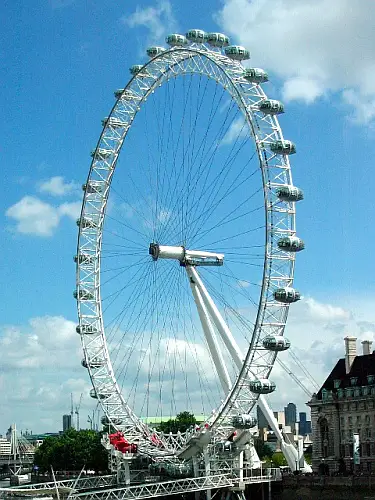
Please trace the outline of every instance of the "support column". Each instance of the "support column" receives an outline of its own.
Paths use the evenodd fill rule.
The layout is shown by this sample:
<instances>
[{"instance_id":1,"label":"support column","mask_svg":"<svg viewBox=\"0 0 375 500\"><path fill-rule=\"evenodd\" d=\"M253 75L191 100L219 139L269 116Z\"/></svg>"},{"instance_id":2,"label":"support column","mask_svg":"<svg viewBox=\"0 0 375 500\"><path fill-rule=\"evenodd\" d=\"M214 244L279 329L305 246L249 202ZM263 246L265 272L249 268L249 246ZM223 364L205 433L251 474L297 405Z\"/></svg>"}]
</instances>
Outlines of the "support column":
<instances>
[{"instance_id":1,"label":"support column","mask_svg":"<svg viewBox=\"0 0 375 500\"><path fill-rule=\"evenodd\" d=\"M206 306L202 298L200 291L195 283L190 280L190 284L202 326L207 342L212 359L214 363L222 386L226 395L228 393L232 385L230 379L229 374L222 355L212 324L210 320ZM188 275L190 275L190 268L188 265L186 268Z\"/></svg>"}]
</instances>

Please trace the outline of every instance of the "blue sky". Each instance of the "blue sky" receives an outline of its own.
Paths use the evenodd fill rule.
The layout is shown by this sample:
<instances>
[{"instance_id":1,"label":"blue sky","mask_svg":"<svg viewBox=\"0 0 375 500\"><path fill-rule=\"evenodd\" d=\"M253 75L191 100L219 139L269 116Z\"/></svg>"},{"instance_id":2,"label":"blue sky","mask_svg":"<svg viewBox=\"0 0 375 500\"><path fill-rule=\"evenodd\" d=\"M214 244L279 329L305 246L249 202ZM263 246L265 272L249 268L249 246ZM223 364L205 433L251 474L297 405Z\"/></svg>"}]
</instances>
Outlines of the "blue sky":
<instances>
[{"instance_id":1,"label":"blue sky","mask_svg":"<svg viewBox=\"0 0 375 500\"><path fill-rule=\"evenodd\" d=\"M186 2L162 0L152 3L70 0L35 0L32 5L16 0L3 2L0 11L2 20L0 76L2 83L1 155L5 180L0 206L2 267L0 277L2 304L0 331L0 390L3 403L0 408L0 434L14 420L22 428L51 431L61 427L61 415L69 410L69 395L72 391L76 400L84 393L82 414L89 414L95 405L86 396L89 388L88 377L79 364L79 339L75 333L76 311L72 293L75 281L73 260L77 233L75 222L81 199L80 185L85 181L90 163L90 152L95 146L101 130L101 119L108 114L114 102L113 90L127 84L131 64L146 62L145 49L151 43L164 44L165 35L171 32L183 33L192 28L223 32L250 49L254 66L268 69L271 82L264 88L270 97L282 99L287 111L280 119L285 137L297 143L298 153L292 159L294 183L304 189L305 199L298 207L297 225L299 235L306 241L306 249L298 258L295 283L306 299L292 310L287 330L295 349L318 382L322 382L338 356L343 356L344 344L342 338L348 333L375 340L371 249L375 242L373 224L374 212L372 178L374 150L375 78L374 34L375 20L370 0L364 0L354 10L349 0L228 0L221 2ZM280 409L289 402L291 382L276 366L275 377L280 383L280 391L272 397L274 410ZM302 407L305 397L294 384L296 396L292 398ZM308 382L285 354L285 361L308 386Z\"/></svg>"}]
</instances>

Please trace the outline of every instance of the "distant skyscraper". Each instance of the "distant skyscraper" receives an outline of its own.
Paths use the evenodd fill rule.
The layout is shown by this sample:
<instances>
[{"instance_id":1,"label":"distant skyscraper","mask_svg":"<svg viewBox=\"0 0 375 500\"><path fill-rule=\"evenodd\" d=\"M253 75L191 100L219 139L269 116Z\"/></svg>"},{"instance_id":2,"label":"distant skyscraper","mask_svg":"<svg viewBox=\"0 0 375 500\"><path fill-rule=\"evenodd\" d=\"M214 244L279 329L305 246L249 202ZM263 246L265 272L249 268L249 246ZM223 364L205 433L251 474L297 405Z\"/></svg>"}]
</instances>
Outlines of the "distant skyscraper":
<instances>
[{"instance_id":1,"label":"distant skyscraper","mask_svg":"<svg viewBox=\"0 0 375 500\"><path fill-rule=\"evenodd\" d=\"M305 436L309 434L311 434L311 421L308 421L305 412L300 412L299 415L299 433L301 436Z\"/></svg>"},{"instance_id":2,"label":"distant skyscraper","mask_svg":"<svg viewBox=\"0 0 375 500\"><path fill-rule=\"evenodd\" d=\"M306 412L300 412L299 415L299 433L301 436L305 436L307 434L306 425L307 421L306 416Z\"/></svg>"},{"instance_id":3,"label":"distant skyscraper","mask_svg":"<svg viewBox=\"0 0 375 500\"><path fill-rule=\"evenodd\" d=\"M288 403L288 405L284 408L285 418L285 425L287 425L293 427L297 421L297 409L295 404L293 403Z\"/></svg>"},{"instance_id":4,"label":"distant skyscraper","mask_svg":"<svg viewBox=\"0 0 375 500\"><path fill-rule=\"evenodd\" d=\"M72 419L70 414L66 415L63 415L63 432L67 431L68 429L72 428Z\"/></svg>"},{"instance_id":5,"label":"distant skyscraper","mask_svg":"<svg viewBox=\"0 0 375 500\"><path fill-rule=\"evenodd\" d=\"M268 428L269 425L267 420L260 408L261 407L257 406L257 416L258 428Z\"/></svg>"}]
</instances>

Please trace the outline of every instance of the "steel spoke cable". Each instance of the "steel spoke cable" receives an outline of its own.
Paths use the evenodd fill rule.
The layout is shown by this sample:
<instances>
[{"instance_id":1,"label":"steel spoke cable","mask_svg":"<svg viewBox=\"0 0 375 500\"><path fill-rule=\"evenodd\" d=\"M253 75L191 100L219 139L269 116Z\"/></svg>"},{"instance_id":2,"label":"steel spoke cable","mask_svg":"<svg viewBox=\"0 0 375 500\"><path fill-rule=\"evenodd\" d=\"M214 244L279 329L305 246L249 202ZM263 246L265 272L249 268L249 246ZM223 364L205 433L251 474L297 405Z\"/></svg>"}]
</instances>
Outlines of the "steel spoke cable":
<instances>
[{"instance_id":1,"label":"steel spoke cable","mask_svg":"<svg viewBox=\"0 0 375 500\"><path fill-rule=\"evenodd\" d=\"M184 190L186 182L186 179L184 183L181 187L181 188L179 196L176 196L174 204L171 208L171 212L173 213L176 211L176 207L178 207L181 199L184 195ZM176 189L171 193L171 197L170 199L172 202L173 197L175 194ZM207 126L206 132L206 136L207 136L209 129ZM193 185L193 191L194 193L196 186L196 182L194 187ZM202 159L201 162L198 167L199 168L201 167ZM202 174L203 176L204 170L203 169L201 176ZM175 216L176 220L177 216ZM216 109L215 112L216 114Z\"/></svg>"},{"instance_id":2,"label":"steel spoke cable","mask_svg":"<svg viewBox=\"0 0 375 500\"><path fill-rule=\"evenodd\" d=\"M173 193L172 195L170 189L168 189L165 198L165 202L168 207L171 203L173 199ZM205 139L206 139L208 133L208 129L206 129L206 133L201 142L199 146L197 152L197 156L201 148L201 147L206 145ZM217 85L215 88L215 92L213 101L211 101L211 106L210 117L211 115L216 95ZM194 163L195 162L191 163L190 168L193 168ZM163 235L160 235L161 239ZM172 180L172 175L170 177ZM207 82L209 81L207 78Z\"/></svg>"},{"instance_id":3,"label":"steel spoke cable","mask_svg":"<svg viewBox=\"0 0 375 500\"><path fill-rule=\"evenodd\" d=\"M208 198L204 201L207 203L225 170L230 163L230 155L237 141L234 143L225 160L221 169L216 176L214 182L210 182L210 189L208 188L207 183L209 179L212 180L210 174L217 152L221 148L224 138L235 121L235 116L227 125L227 121L229 117L229 113L234 107L233 101L232 101L222 126L216 136L215 147L210 156L209 160L205 162L206 168L205 167L206 175L201 189L201 193L209 192ZM200 204L201 198L197 198L197 203L194 204L194 210L192 210L191 218L193 220L200 208ZM237 155L240 151L240 148L237 149ZM199 180L198 178L195 187L195 189ZM203 164L204 159L202 159Z\"/></svg>"},{"instance_id":4,"label":"steel spoke cable","mask_svg":"<svg viewBox=\"0 0 375 500\"><path fill-rule=\"evenodd\" d=\"M244 185L245 182L249 180L257 173L259 169L258 167L239 183L237 185L236 183L240 176L245 170L245 168L249 165L253 158L254 157L250 157L241 170L232 182L228 187L226 191L217 202L209 207L205 208L200 215L196 217L196 219L192 221L192 225L199 221L203 216L207 215L211 215L214 210L225 200L231 195L239 188ZM193 233L192 238L193 238L197 235Z\"/></svg>"},{"instance_id":5,"label":"steel spoke cable","mask_svg":"<svg viewBox=\"0 0 375 500\"><path fill-rule=\"evenodd\" d=\"M217 208L227 196L228 190L222 194L218 201L216 201L223 186L225 186L225 182L230 172L230 168L240 152L242 148L247 142L243 142L242 146L239 147L236 154L230 161L225 163L222 168L214 183L212 184L212 188L208 195L207 202L206 200L205 206L209 205L209 207L205 209L207 216L203 221L199 227L197 227L196 220L192 231L195 236L202 228L210 216ZM247 165L251 162L253 157L251 157L245 164L240 172L241 175L244 172ZM246 179L244 179L234 188L236 189L244 184ZM199 217L199 219L202 218L202 213ZM221 182L219 184L219 177ZM232 189L229 190L233 193Z\"/></svg>"},{"instance_id":6,"label":"steel spoke cable","mask_svg":"<svg viewBox=\"0 0 375 500\"><path fill-rule=\"evenodd\" d=\"M106 323L107 340L110 342L115 339L115 335L116 336L120 329L125 316L127 313L128 309L135 302L135 298L144 292L145 287L148 292L149 286L147 289L145 284L151 273L151 266L147 266L143 271L143 273L140 277L134 284L136 287L133 292L128 298L126 302L122 304L121 310L113 317L111 321L107 322Z\"/></svg>"},{"instance_id":7,"label":"steel spoke cable","mask_svg":"<svg viewBox=\"0 0 375 500\"><path fill-rule=\"evenodd\" d=\"M185 115L187 103L187 94L185 91L184 94L185 99L183 103L182 117L177 140L174 151L172 157L172 163L173 167L172 171L176 171L177 172L176 168L176 164L177 152L181 139L183 135L183 129L185 121ZM183 166L184 165L180 165L180 168L178 169L178 173L176 177L177 181L181 177L181 173ZM183 87L184 91L185 89L185 79L182 79ZM177 184L177 182L176 181L174 188L175 191ZM174 193L173 191L172 196L173 198ZM191 86L191 82L190 80L190 84ZM160 241L160 237L159 235L159 239ZM173 212L173 207L172 210Z\"/></svg>"}]
</instances>

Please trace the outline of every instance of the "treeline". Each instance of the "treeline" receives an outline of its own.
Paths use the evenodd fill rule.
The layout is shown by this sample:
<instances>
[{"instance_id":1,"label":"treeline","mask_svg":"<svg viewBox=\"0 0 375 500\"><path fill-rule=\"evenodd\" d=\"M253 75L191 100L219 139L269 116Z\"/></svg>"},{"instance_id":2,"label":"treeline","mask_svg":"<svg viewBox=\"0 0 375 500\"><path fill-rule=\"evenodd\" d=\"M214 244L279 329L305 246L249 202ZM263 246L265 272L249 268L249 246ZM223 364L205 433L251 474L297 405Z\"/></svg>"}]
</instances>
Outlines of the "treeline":
<instances>
[{"instance_id":1,"label":"treeline","mask_svg":"<svg viewBox=\"0 0 375 500\"><path fill-rule=\"evenodd\" d=\"M108 457L107 452L101 443L101 433L91 430L80 430L70 429L58 436L52 436L45 439L40 447L36 450L34 458L34 464L39 472L49 472L52 466L54 470L75 471L81 470L84 466L86 470L92 470L96 473L107 471L108 467Z\"/></svg>"}]
</instances>

